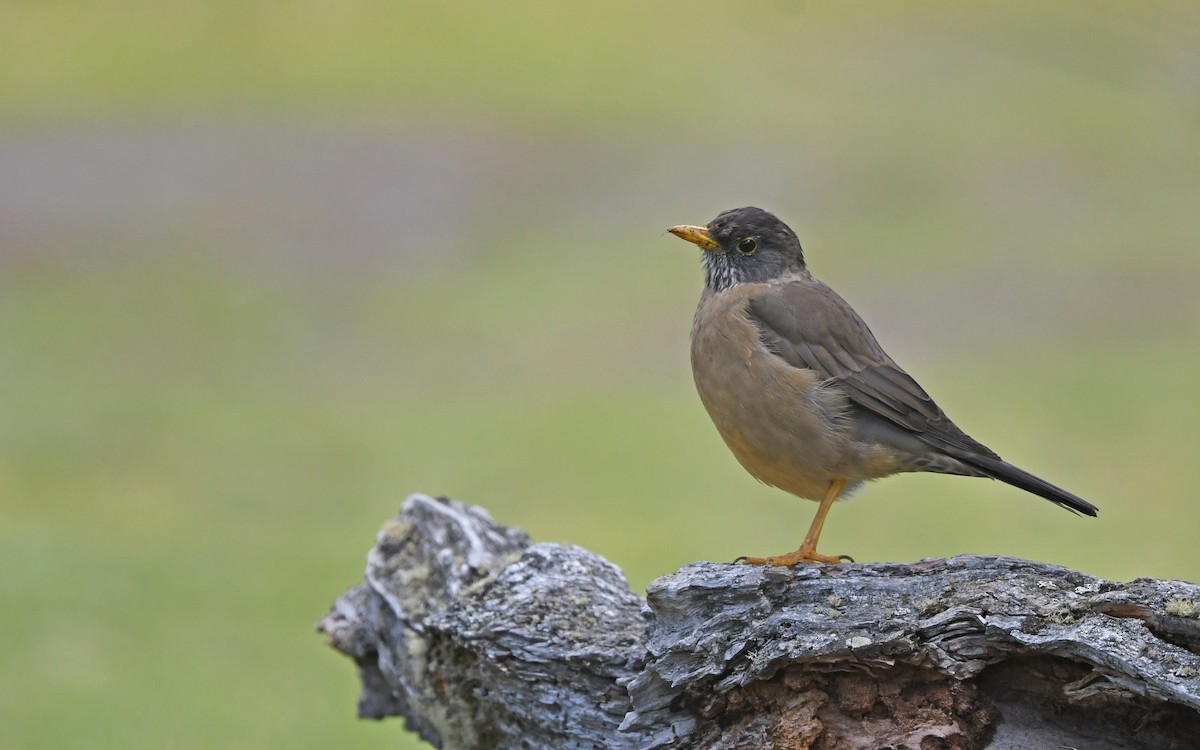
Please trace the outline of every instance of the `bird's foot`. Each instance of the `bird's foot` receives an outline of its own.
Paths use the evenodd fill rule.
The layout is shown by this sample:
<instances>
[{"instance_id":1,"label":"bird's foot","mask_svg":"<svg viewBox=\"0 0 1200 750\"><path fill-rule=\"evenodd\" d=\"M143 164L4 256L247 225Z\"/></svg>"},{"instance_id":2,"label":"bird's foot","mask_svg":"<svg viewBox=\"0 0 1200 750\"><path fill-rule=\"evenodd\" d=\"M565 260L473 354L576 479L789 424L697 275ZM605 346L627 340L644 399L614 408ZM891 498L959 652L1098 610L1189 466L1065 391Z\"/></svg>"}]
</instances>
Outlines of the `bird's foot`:
<instances>
[{"instance_id":1,"label":"bird's foot","mask_svg":"<svg viewBox=\"0 0 1200 750\"><path fill-rule=\"evenodd\" d=\"M801 563L822 563L835 564L843 562L854 562L853 558L847 555L831 556L818 553L814 550L806 550L802 548L783 555L767 557L753 557L743 556L738 558L733 562L753 565L792 566Z\"/></svg>"}]
</instances>

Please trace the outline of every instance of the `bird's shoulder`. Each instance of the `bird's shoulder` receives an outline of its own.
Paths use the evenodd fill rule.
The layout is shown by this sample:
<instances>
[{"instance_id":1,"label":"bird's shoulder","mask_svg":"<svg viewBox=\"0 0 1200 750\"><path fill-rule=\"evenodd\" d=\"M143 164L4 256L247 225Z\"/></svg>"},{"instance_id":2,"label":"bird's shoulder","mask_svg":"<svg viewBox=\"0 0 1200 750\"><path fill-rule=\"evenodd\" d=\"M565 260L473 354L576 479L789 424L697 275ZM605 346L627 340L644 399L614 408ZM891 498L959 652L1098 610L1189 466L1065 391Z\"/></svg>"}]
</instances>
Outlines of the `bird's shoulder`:
<instances>
[{"instance_id":1,"label":"bird's shoulder","mask_svg":"<svg viewBox=\"0 0 1200 750\"><path fill-rule=\"evenodd\" d=\"M828 370L830 377L876 365L896 365L883 349L861 316L832 288L810 275L787 277L746 290L746 307L751 318L764 332L762 343L779 355L814 362Z\"/></svg>"}]
</instances>

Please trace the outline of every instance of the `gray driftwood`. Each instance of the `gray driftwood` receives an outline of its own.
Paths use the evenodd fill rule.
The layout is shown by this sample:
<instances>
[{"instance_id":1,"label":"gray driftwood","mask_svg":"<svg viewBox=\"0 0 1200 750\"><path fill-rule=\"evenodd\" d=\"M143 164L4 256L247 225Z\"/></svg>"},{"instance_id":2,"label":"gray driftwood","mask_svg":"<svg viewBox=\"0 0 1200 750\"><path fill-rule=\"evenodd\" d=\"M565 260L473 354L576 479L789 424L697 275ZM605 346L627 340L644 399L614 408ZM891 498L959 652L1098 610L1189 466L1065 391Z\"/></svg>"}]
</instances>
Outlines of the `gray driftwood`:
<instances>
[{"instance_id":1,"label":"gray driftwood","mask_svg":"<svg viewBox=\"0 0 1200 750\"><path fill-rule=\"evenodd\" d=\"M812 565L788 569L698 562L652 582L644 600L630 591L619 568L583 548L531 542L523 531L498 526L481 508L416 494L381 531L368 559L366 583L348 590L318 625L336 648L356 661L362 682L359 715L372 718L403 716L407 727L439 748L740 748L944 750L990 749L1200 748L1200 585L1147 579L1118 584L1054 566L1007 558L966 556L907 564Z\"/></svg>"}]
</instances>

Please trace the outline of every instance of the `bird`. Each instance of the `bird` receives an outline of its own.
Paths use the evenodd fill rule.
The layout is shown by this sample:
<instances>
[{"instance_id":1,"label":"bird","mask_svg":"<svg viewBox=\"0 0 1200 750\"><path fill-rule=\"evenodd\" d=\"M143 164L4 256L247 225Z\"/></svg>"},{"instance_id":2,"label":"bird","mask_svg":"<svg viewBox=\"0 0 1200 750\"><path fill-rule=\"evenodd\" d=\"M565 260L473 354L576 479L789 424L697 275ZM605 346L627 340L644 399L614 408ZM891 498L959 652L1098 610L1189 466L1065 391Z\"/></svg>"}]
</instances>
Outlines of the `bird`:
<instances>
[{"instance_id":1,"label":"bird","mask_svg":"<svg viewBox=\"0 0 1200 750\"><path fill-rule=\"evenodd\" d=\"M928 472L995 479L1041 497L1074 512L1095 517L1099 509L1082 498L1009 463L955 425L925 390L884 351L865 322L839 294L811 274L796 232L772 213L752 206L724 211L705 226L678 225L667 231L701 248L705 283L691 328L691 361L697 393L722 438L741 465L756 479L802 498L819 501L817 512L798 550L780 556L739 558L738 562L776 566L853 561L849 556L817 553L817 543L832 503L855 492L867 481L905 472Z\"/></svg>"}]
</instances>

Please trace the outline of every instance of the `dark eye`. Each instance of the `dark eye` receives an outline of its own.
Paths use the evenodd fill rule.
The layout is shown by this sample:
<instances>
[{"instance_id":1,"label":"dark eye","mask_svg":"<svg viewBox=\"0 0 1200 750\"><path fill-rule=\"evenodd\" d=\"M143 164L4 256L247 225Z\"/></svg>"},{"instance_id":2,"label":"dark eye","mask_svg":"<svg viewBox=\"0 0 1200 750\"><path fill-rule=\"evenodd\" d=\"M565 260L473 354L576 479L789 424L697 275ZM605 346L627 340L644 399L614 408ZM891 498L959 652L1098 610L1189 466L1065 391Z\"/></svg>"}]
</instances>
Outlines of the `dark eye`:
<instances>
[{"instance_id":1,"label":"dark eye","mask_svg":"<svg viewBox=\"0 0 1200 750\"><path fill-rule=\"evenodd\" d=\"M752 237L745 237L738 242L737 247L738 252L743 255L752 255L757 249L758 244L756 238Z\"/></svg>"}]
</instances>

